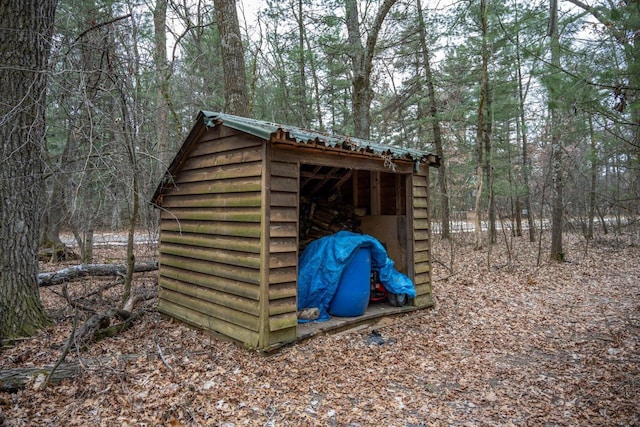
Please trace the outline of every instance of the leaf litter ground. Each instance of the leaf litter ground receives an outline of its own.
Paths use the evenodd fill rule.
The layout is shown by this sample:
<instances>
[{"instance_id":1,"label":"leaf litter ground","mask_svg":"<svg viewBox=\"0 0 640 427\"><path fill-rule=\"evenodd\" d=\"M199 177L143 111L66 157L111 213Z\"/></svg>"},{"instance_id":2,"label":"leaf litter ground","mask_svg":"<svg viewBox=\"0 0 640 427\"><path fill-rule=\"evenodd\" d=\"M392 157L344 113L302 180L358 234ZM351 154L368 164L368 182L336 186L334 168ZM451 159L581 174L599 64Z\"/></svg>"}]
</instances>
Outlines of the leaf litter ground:
<instances>
[{"instance_id":1,"label":"leaf litter ground","mask_svg":"<svg viewBox=\"0 0 640 427\"><path fill-rule=\"evenodd\" d=\"M129 330L116 337L93 344L87 349L69 354L67 361L100 361L85 367L75 379L44 388L40 378L17 393L0 393L0 416L8 426L45 425L90 425L338 426L417 426L534 425L549 426L640 425L640 248L636 237L601 237L588 245L576 236L566 236L568 263L536 263L538 246L517 238L508 252L504 244L494 246L489 257L486 251L475 251L462 235L453 242L433 242L435 307L381 320L370 327L309 339L264 356L160 317L155 311L155 300L145 302L146 314ZM74 313L55 287L42 289L42 297L56 324L33 338L19 341L0 354L0 369L54 365L72 328ZM120 286L85 297L83 301L106 308L118 304ZM86 295L113 279L90 278L69 284L70 295ZM99 249L100 262L122 262L122 248ZM136 275L136 288L155 289L155 273ZM138 258L154 256L154 249L142 244ZM54 270L65 266L44 264L42 270Z\"/></svg>"}]
</instances>

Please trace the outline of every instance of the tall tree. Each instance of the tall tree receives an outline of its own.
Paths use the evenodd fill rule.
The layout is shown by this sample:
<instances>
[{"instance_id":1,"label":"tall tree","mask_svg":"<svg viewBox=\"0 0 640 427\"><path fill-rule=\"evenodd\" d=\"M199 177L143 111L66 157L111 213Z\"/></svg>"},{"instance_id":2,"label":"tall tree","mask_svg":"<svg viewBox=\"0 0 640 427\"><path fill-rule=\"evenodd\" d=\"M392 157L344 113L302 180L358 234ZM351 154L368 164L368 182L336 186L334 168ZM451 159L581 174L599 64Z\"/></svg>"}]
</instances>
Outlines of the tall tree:
<instances>
[{"instance_id":1,"label":"tall tree","mask_svg":"<svg viewBox=\"0 0 640 427\"><path fill-rule=\"evenodd\" d=\"M371 75L373 68L373 61L381 28L384 21L391 8L397 0L384 0L377 12L372 25L368 32L368 36L365 42L363 43L357 4L358 0L345 0L346 13L345 17L348 37L349 56L351 60L352 70L352 103L354 127L354 136L366 139L370 137L371 116L370 115L371 103L373 99L373 92L371 86Z\"/></svg>"},{"instance_id":2,"label":"tall tree","mask_svg":"<svg viewBox=\"0 0 640 427\"><path fill-rule=\"evenodd\" d=\"M555 84L551 83L549 86L549 107L551 134L551 174L552 178L551 223L551 236L550 259L557 261L564 261L563 240L563 194L562 145L560 132L559 101L559 95ZM550 39L551 57L552 73L558 73L560 69L560 47L558 25L558 7L557 0L551 0L550 5L549 33Z\"/></svg>"},{"instance_id":3,"label":"tall tree","mask_svg":"<svg viewBox=\"0 0 640 427\"><path fill-rule=\"evenodd\" d=\"M220 37L223 67L224 71L225 103L225 112L242 116L247 116L249 111L244 58L244 53L238 19L235 0L215 0L214 3L216 11L217 21Z\"/></svg>"},{"instance_id":4,"label":"tall tree","mask_svg":"<svg viewBox=\"0 0 640 427\"><path fill-rule=\"evenodd\" d=\"M168 70L167 55L166 19L167 11L167 0L156 0L155 8L153 12L155 52L155 57L157 96L157 109L156 120L159 173L160 177L171 160L171 153L169 149L169 125L168 121L169 111L169 80L170 74Z\"/></svg>"},{"instance_id":5,"label":"tall tree","mask_svg":"<svg viewBox=\"0 0 640 427\"><path fill-rule=\"evenodd\" d=\"M475 211L475 249L481 249L483 245L482 242L482 228L481 224L482 214L483 172L487 167L489 160L484 158L489 154L485 152L486 145L489 141L489 136L487 130L491 119L488 115L488 110L487 105L489 101L489 77L488 73L489 51L487 38L488 36L488 0L481 0L480 5L480 25L482 42L481 49L481 70L480 93L478 104L477 113L476 146L476 188Z\"/></svg>"},{"instance_id":6,"label":"tall tree","mask_svg":"<svg viewBox=\"0 0 640 427\"><path fill-rule=\"evenodd\" d=\"M0 337L14 337L32 334L49 321L40 300L37 281L38 265L37 257L40 227L40 216L39 209L43 194L42 177L43 168L41 155L45 133L45 96L47 84L47 69L57 0L3 0L0 4L0 63L0 79L2 83L0 90L0 137L2 144L0 159L0 281Z\"/></svg>"},{"instance_id":7,"label":"tall tree","mask_svg":"<svg viewBox=\"0 0 640 427\"><path fill-rule=\"evenodd\" d=\"M517 133L522 145L522 172L524 206L527 212L527 219L529 234L529 242L535 242L535 223L531 204L530 189L530 165L528 145L528 132L526 124L525 105L526 92L523 80L520 35L520 29L515 34L516 75L517 85L518 110L519 114L516 123ZM518 5L514 5L514 9L516 14L516 24L519 25ZM520 219L520 207L518 202L517 205L518 211L515 215Z\"/></svg>"},{"instance_id":8,"label":"tall tree","mask_svg":"<svg viewBox=\"0 0 640 427\"><path fill-rule=\"evenodd\" d=\"M430 52L427 44L426 27L422 10L422 5L420 0L416 0L416 4L418 16L419 35L423 66L425 77L425 83L427 87L428 113L431 122L432 134L434 140L435 154L441 158L441 164L438 170L438 187L440 191L441 211L441 239L449 239L450 235L450 226L449 197L447 185L446 163L444 159L444 153L442 139L442 134L438 112L434 81L430 57Z\"/></svg>"}]
</instances>

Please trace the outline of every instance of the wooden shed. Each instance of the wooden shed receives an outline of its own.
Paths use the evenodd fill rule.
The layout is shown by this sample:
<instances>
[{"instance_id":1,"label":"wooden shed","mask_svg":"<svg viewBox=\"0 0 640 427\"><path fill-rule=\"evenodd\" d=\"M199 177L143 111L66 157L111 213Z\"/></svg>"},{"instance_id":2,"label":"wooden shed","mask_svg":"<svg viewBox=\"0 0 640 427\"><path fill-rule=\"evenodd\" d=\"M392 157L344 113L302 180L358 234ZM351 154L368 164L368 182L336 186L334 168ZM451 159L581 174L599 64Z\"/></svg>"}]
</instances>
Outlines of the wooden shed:
<instances>
[{"instance_id":1,"label":"wooden shed","mask_svg":"<svg viewBox=\"0 0 640 427\"><path fill-rule=\"evenodd\" d=\"M304 245L313 239L344 229L360 231L375 237L385 245L398 270L408 275L415 284L417 296L408 303L413 308L432 306L430 263L429 166L439 166L439 159L431 154L379 144L354 138L335 136L284 125L202 110L153 197L153 203L161 209L159 291L158 309L162 313L208 331L221 334L255 349L266 350L294 341L299 337L297 317L297 287L298 259Z\"/></svg>"}]
</instances>

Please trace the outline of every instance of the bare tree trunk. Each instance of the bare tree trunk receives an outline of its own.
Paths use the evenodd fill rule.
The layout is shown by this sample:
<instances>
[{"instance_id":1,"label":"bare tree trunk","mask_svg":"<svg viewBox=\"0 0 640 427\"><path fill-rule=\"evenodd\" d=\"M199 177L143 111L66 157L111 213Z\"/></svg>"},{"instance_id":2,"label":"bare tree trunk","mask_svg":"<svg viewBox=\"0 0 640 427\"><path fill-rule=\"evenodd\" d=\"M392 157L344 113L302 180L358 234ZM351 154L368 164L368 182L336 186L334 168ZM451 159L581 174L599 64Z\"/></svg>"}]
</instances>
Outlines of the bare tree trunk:
<instances>
[{"instance_id":1,"label":"bare tree trunk","mask_svg":"<svg viewBox=\"0 0 640 427\"><path fill-rule=\"evenodd\" d=\"M416 0L416 4L418 15L420 34L420 41L422 52L429 107L429 114L431 121L433 135L435 148L435 154L441 158L440 165L438 169L438 186L440 191L441 209L441 239L450 239L450 218L449 197L447 185L446 164L444 157L442 138L434 85L434 80L431 67L426 37L425 23L423 18L421 0Z\"/></svg>"},{"instance_id":2,"label":"bare tree trunk","mask_svg":"<svg viewBox=\"0 0 640 427\"><path fill-rule=\"evenodd\" d=\"M168 121L169 109L168 97L169 99L168 81L169 75L168 71L166 42L167 44L166 31L166 22L167 0L156 0L155 8L153 12L154 24L155 58L157 94L156 97L157 102L156 125L157 148L158 156L158 175L162 176L172 158L172 154L169 149L169 125Z\"/></svg>"},{"instance_id":3,"label":"bare tree trunk","mask_svg":"<svg viewBox=\"0 0 640 427\"><path fill-rule=\"evenodd\" d=\"M552 207L552 214L550 258L552 260L560 262L564 261L565 255L563 249L563 186L562 163L562 145L560 137L559 128L560 122L558 108L556 104L558 100L554 89L552 85L549 89L549 95L551 131L551 159L552 195L551 199ZM551 39L551 62L555 72L560 69L560 57L559 34L557 28L557 0L552 0L551 3L550 35Z\"/></svg>"},{"instance_id":4,"label":"bare tree trunk","mask_svg":"<svg viewBox=\"0 0 640 427\"><path fill-rule=\"evenodd\" d=\"M0 138L2 142L0 150L0 286L0 337L14 337L30 335L49 322L41 302L37 283L38 263L38 250L41 216L39 212L43 191L43 180L42 149L45 136L45 99L47 84L47 67L57 2L53 0L3 0L0 4L0 55L2 62L0 69Z\"/></svg>"},{"instance_id":5,"label":"bare tree trunk","mask_svg":"<svg viewBox=\"0 0 640 427\"><path fill-rule=\"evenodd\" d=\"M523 83L521 58L520 53L520 47L519 32L516 32L516 61L517 65L516 69L518 89L519 114L517 122L517 133L522 144L522 175L524 191L524 204L527 214L527 220L529 232L529 241L534 242L536 238L535 221L531 204L530 193L530 185L529 181L530 175L530 169L527 143L528 143L524 101L526 96Z\"/></svg>"},{"instance_id":6,"label":"bare tree trunk","mask_svg":"<svg viewBox=\"0 0 640 427\"><path fill-rule=\"evenodd\" d=\"M482 41L482 62L480 92L480 97L478 107L478 115L476 139L476 159L477 163L476 170L476 181L475 220L475 249L478 250L483 247L482 238L482 229L481 225L482 211L483 171L485 164L483 159L484 155L484 151L483 147L486 142L485 132L486 132L487 109L488 95L488 62L487 29L488 0L481 0L480 10Z\"/></svg>"},{"instance_id":7,"label":"bare tree trunk","mask_svg":"<svg viewBox=\"0 0 640 427\"><path fill-rule=\"evenodd\" d=\"M225 100L225 112L232 114L243 116L248 116L248 100L245 71L244 54L238 20L235 0L214 0L221 45L222 58L224 74Z\"/></svg>"},{"instance_id":8,"label":"bare tree trunk","mask_svg":"<svg viewBox=\"0 0 640 427\"><path fill-rule=\"evenodd\" d=\"M591 172L591 180L589 200L588 226L586 239L592 239L594 235L594 222L596 199L597 171L597 151L592 120L592 115L588 113L589 130L590 134L590 150Z\"/></svg>"},{"instance_id":9,"label":"bare tree trunk","mask_svg":"<svg viewBox=\"0 0 640 427\"><path fill-rule=\"evenodd\" d=\"M346 14L346 24L348 36L349 55L351 59L352 69L352 110L354 126L354 136L359 138L370 139L370 109L373 96L370 79L372 70L372 66L379 33L385 18L396 0L384 0L378 11L373 24L368 33L368 37L364 46L362 40L358 15L357 0L345 0Z\"/></svg>"},{"instance_id":10,"label":"bare tree trunk","mask_svg":"<svg viewBox=\"0 0 640 427\"><path fill-rule=\"evenodd\" d=\"M134 247L136 226L139 215L139 187L136 167L134 169L132 180L132 211L130 217L130 221L128 233L127 248L127 271L124 283L124 290L122 300L123 305L130 298L134 271L135 271L135 258ZM137 162L133 162L134 166Z\"/></svg>"},{"instance_id":11,"label":"bare tree trunk","mask_svg":"<svg viewBox=\"0 0 640 427\"><path fill-rule=\"evenodd\" d=\"M297 10L294 15L297 21L298 27L298 55L299 61L298 66L299 70L299 78L297 98L298 110L298 126L303 127L308 127L306 77L306 53L304 47L305 37L305 29L303 15L303 4L302 0L298 0L297 5Z\"/></svg>"},{"instance_id":12,"label":"bare tree trunk","mask_svg":"<svg viewBox=\"0 0 640 427\"><path fill-rule=\"evenodd\" d=\"M494 179L492 159L492 128L493 118L492 109L493 93L488 83L488 77L487 79L486 102L486 114L484 123L485 127L483 131L484 148L485 152L484 159L485 163L484 168L486 179L488 194L488 239L489 245L496 243L497 239L496 216L496 211L494 193Z\"/></svg>"}]
</instances>

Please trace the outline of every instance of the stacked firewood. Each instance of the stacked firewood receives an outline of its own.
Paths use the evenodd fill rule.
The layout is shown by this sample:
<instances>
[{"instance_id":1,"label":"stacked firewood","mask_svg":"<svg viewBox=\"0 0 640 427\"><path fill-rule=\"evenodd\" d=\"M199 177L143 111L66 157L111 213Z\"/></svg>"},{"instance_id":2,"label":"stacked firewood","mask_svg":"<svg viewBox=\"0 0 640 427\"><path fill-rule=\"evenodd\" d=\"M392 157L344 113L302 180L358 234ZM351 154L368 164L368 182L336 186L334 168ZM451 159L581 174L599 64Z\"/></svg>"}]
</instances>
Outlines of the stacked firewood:
<instances>
[{"instance_id":1,"label":"stacked firewood","mask_svg":"<svg viewBox=\"0 0 640 427\"><path fill-rule=\"evenodd\" d=\"M302 251L312 241L337 232L343 230L354 231L358 231L359 227L358 213L353 205L342 200L335 196L322 199L315 198L311 199L303 197L300 204L300 243Z\"/></svg>"}]
</instances>

